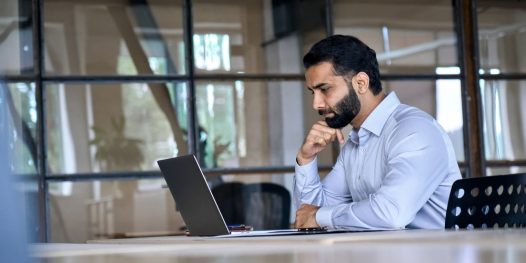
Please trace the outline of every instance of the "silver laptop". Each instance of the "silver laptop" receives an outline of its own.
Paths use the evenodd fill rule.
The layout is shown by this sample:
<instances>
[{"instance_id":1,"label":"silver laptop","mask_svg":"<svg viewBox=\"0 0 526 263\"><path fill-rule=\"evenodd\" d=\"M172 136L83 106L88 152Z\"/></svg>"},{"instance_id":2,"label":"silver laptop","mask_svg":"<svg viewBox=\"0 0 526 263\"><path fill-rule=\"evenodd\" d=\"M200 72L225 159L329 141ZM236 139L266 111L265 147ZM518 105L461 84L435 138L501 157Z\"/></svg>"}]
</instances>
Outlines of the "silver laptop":
<instances>
[{"instance_id":1,"label":"silver laptop","mask_svg":"<svg viewBox=\"0 0 526 263\"><path fill-rule=\"evenodd\" d=\"M324 229L288 229L257 231L230 231L226 224L217 204L210 190L200 167L194 155L187 155L161 160L157 162L184 221L191 236L258 236L279 235L310 234L342 232L359 231L371 231L369 230L332 230L328 231Z\"/></svg>"}]
</instances>

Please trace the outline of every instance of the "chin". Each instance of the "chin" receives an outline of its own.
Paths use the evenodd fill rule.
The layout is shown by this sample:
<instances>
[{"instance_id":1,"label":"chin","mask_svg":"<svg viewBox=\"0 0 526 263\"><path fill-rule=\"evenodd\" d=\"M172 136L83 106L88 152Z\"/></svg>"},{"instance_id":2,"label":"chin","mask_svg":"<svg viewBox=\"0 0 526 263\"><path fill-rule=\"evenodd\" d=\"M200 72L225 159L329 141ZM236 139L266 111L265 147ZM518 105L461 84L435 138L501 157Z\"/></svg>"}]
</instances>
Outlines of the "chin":
<instances>
[{"instance_id":1,"label":"chin","mask_svg":"<svg viewBox=\"0 0 526 263\"><path fill-rule=\"evenodd\" d=\"M335 123L327 122L327 125L331 128L336 129L340 129L346 126L347 126L347 124L337 123Z\"/></svg>"}]
</instances>

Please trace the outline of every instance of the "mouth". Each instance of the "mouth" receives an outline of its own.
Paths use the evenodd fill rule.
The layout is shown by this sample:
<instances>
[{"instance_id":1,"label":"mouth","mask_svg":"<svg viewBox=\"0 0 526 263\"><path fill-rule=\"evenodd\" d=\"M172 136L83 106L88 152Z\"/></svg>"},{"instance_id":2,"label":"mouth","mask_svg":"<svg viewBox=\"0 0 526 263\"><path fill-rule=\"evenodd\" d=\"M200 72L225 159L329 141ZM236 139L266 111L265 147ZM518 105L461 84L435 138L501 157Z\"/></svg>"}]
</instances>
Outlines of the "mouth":
<instances>
[{"instance_id":1,"label":"mouth","mask_svg":"<svg viewBox=\"0 0 526 263\"><path fill-rule=\"evenodd\" d=\"M321 117L322 115L324 119L332 118L336 116L335 112L331 111L333 110L326 109L328 110L319 110L318 112Z\"/></svg>"},{"instance_id":2,"label":"mouth","mask_svg":"<svg viewBox=\"0 0 526 263\"><path fill-rule=\"evenodd\" d=\"M336 115L332 112L328 112L330 113L325 113L323 116L325 119L334 117Z\"/></svg>"},{"instance_id":3,"label":"mouth","mask_svg":"<svg viewBox=\"0 0 526 263\"><path fill-rule=\"evenodd\" d=\"M318 110L318 114L321 116L326 117L333 117L336 113L333 111L329 109L325 109L327 110Z\"/></svg>"}]
</instances>

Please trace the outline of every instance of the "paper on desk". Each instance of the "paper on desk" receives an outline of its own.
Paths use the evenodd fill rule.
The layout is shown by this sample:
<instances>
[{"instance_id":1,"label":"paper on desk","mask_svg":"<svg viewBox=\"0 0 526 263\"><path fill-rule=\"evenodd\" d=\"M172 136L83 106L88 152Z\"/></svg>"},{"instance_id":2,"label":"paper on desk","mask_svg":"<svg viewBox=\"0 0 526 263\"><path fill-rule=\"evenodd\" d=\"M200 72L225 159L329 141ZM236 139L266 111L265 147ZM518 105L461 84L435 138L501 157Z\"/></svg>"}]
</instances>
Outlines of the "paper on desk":
<instances>
[{"instance_id":1,"label":"paper on desk","mask_svg":"<svg viewBox=\"0 0 526 263\"><path fill-rule=\"evenodd\" d=\"M245 231L235 231L228 235L224 235L216 236L214 236L220 238L229 237L245 237L266 236L287 235L291 235L300 234L300 232L296 229L278 229L276 230L267 230Z\"/></svg>"},{"instance_id":2,"label":"paper on desk","mask_svg":"<svg viewBox=\"0 0 526 263\"><path fill-rule=\"evenodd\" d=\"M232 232L228 235L214 236L217 238L248 237L267 236L299 235L304 235L323 234L338 233L359 232L363 232L378 231L376 230L356 228L351 229L333 229L322 231L300 231L297 229L288 229L266 230L248 231Z\"/></svg>"}]
</instances>

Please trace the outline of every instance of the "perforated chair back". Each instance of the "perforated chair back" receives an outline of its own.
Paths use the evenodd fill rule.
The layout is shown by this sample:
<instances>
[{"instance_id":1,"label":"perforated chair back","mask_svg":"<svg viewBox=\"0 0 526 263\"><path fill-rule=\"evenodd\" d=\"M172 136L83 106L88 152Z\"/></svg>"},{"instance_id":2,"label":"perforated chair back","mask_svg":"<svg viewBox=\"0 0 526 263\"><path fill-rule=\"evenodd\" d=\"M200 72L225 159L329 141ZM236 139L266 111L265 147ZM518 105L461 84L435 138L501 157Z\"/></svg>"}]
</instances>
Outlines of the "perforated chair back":
<instances>
[{"instance_id":1,"label":"perforated chair back","mask_svg":"<svg viewBox=\"0 0 526 263\"><path fill-rule=\"evenodd\" d=\"M284 187L280 185L272 183L262 183L244 184L237 182L220 184L212 189L212 193L224 218L227 225L240 224L250 225L256 230L289 228L290 209L291 199L289 191Z\"/></svg>"},{"instance_id":2,"label":"perforated chair back","mask_svg":"<svg viewBox=\"0 0 526 263\"><path fill-rule=\"evenodd\" d=\"M496 228L526 228L526 174L513 174L511 175L505 175L463 179L458 180L453 184L449 199L446 213L445 228L450 229Z\"/></svg>"}]
</instances>

